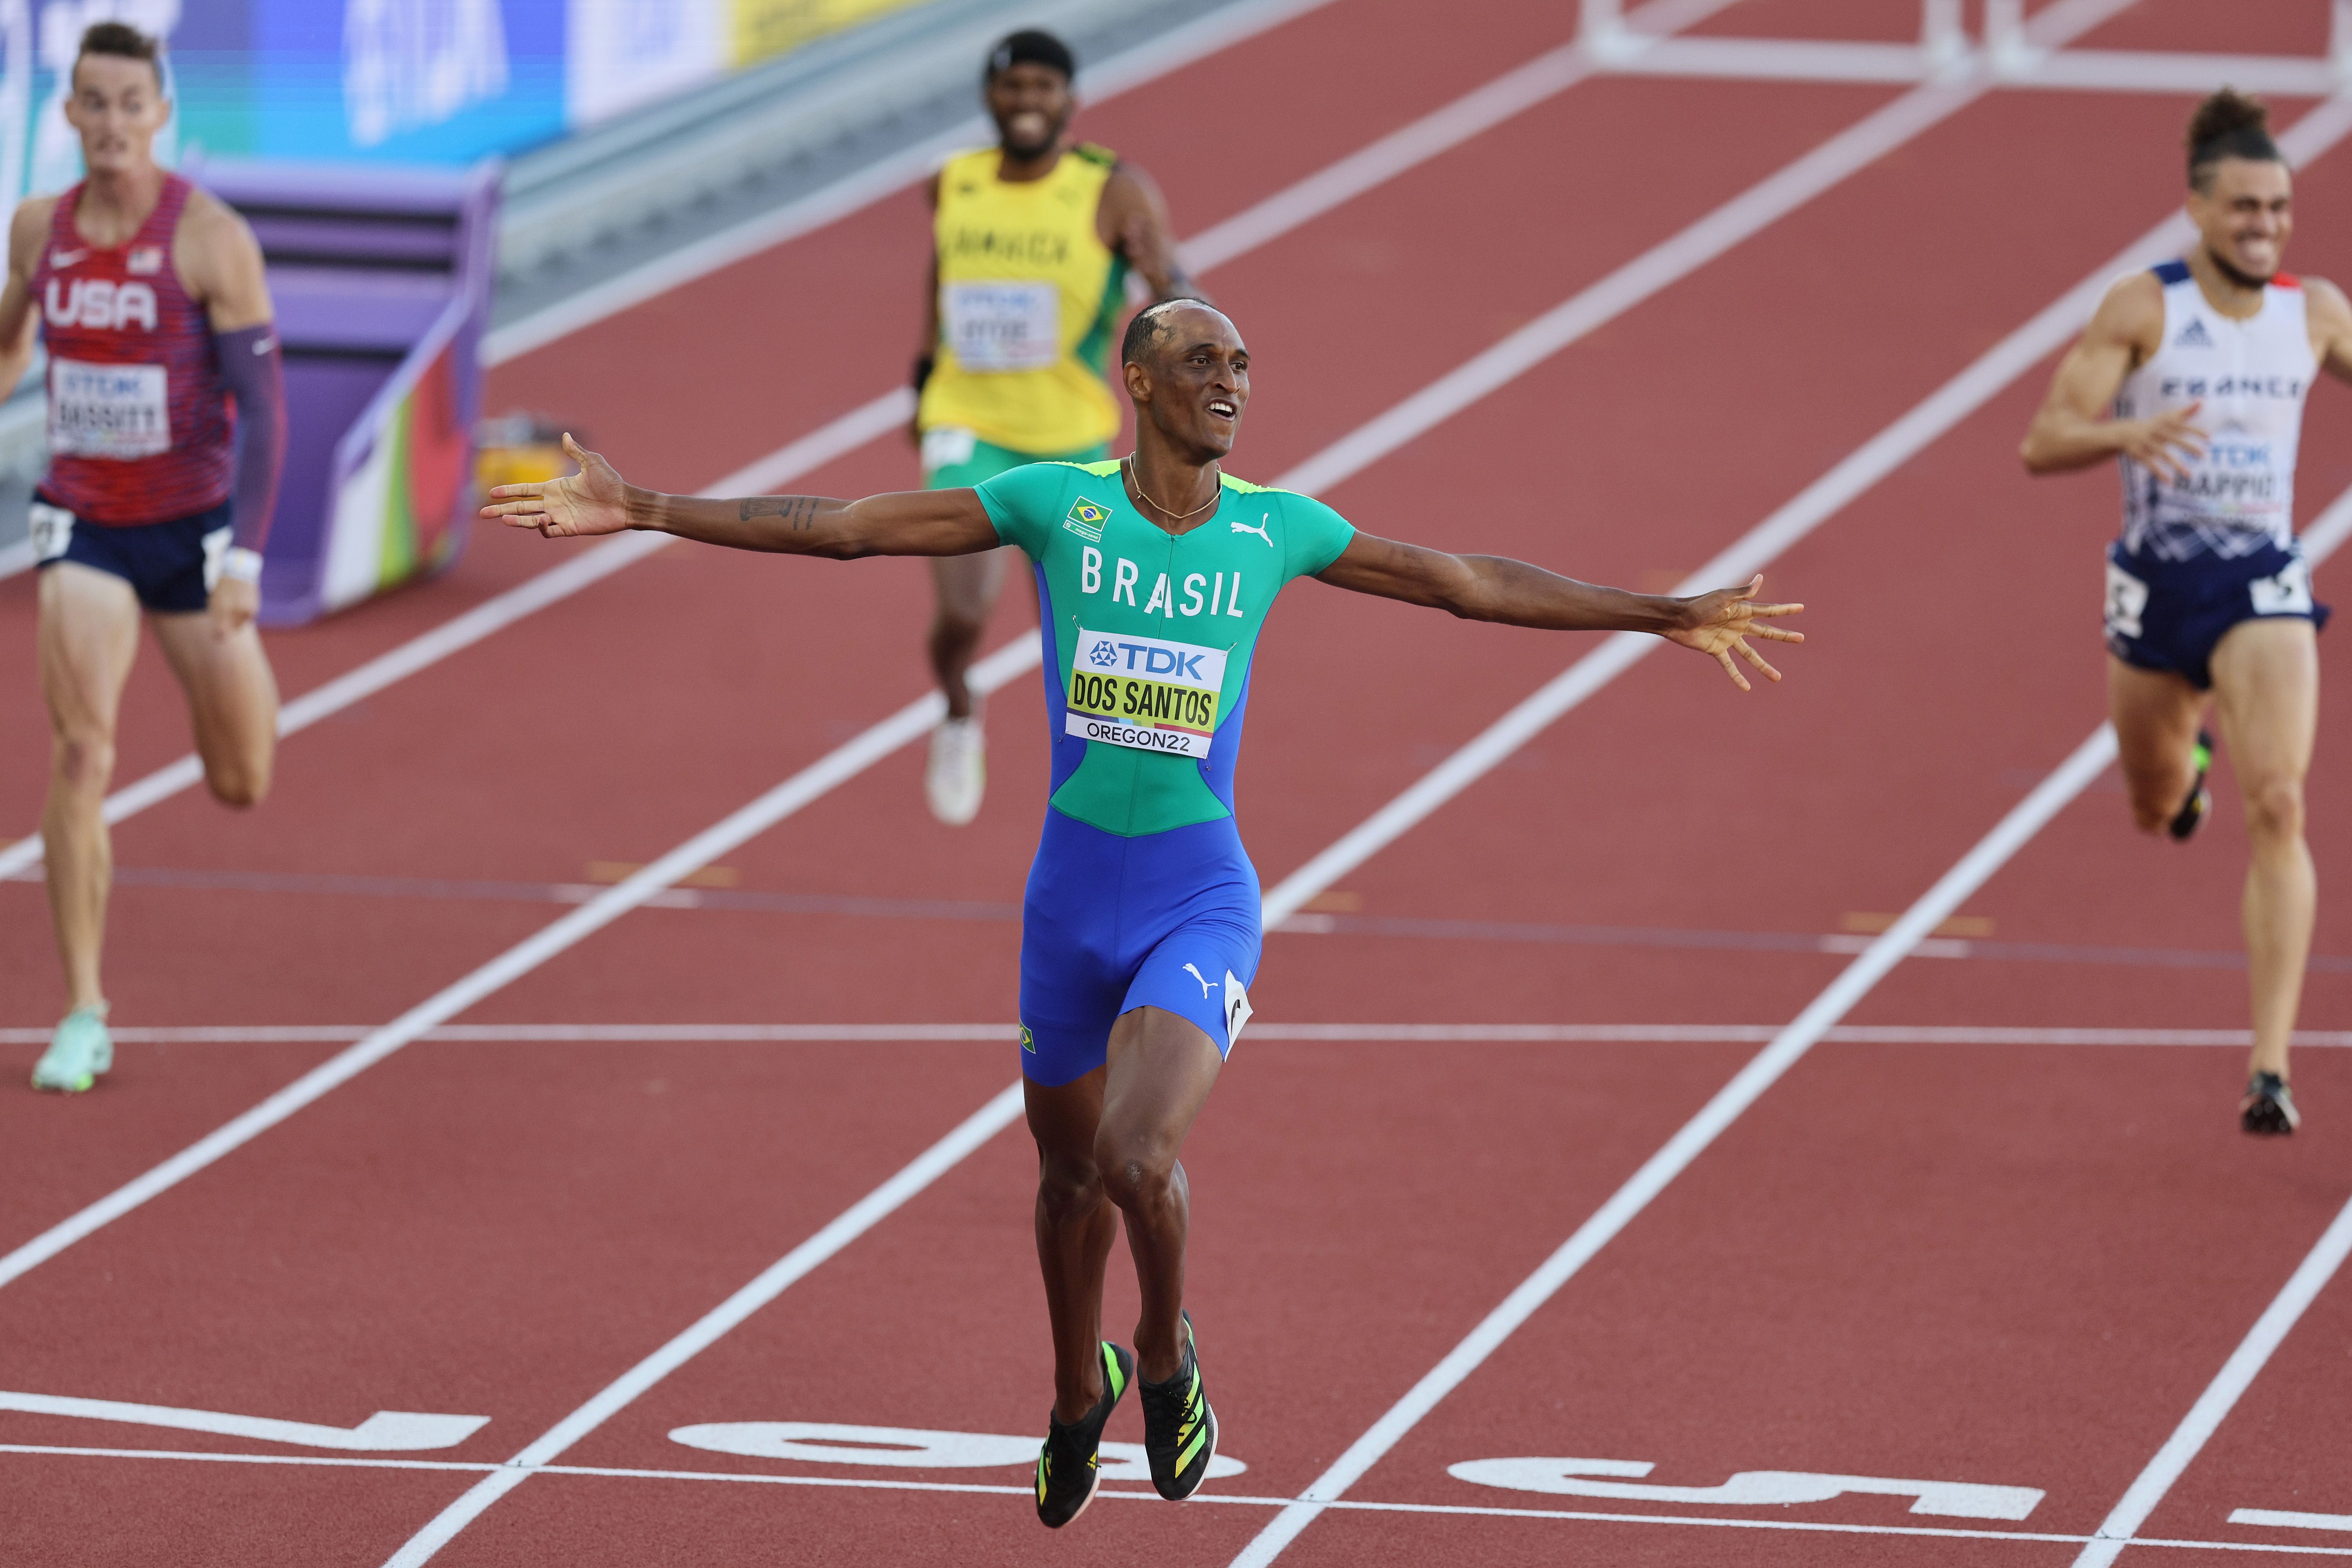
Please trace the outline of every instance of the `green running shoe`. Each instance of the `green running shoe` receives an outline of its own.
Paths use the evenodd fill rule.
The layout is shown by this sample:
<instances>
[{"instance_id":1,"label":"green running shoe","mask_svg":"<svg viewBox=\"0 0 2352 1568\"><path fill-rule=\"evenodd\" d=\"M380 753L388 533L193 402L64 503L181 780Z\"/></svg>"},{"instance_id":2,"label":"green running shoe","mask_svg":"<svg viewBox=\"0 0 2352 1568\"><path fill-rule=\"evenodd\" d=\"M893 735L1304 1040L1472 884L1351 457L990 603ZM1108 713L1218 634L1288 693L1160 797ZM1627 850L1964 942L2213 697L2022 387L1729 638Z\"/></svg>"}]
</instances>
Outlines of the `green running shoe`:
<instances>
[{"instance_id":1,"label":"green running shoe","mask_svg":"<svg viewBox=\"0 0 2352 1568\"><path fill-rule=\"evenodd\" d=\"M1104 1362L1105 1391L1096 1405L1079 1422L1065 1425L1049 1415L1049 1429L1038 1460L1035 1480L1038 1517L1048 1528L1059 1529L1080 1515L1092 1500L1099 1483L1099 1445L1102 1430L1133 1377L1135 1360L1130 1352L1105 1341L1100 1347Z\"/></svg>"},{"instance_id":2,"label":"green running shoe","mask_svg":"<svg viewBox=\"0 0 2352 1568\"><path fill-rule=\"evenodd\" d=\"M2208 777L2212 763L2213 742L2210 734L2200 728L2192 748L2192 762L2195 776L2188 797L2168 826L2168 833L2177 841L2186 841L2195 835L2210 815L2211 801Z\"/></svg>"},{"instance_id":3,"label":"green running shoe","mask_svg":"<svg viewBox=\"0 0 2352 1568\"><path fill-rule=\"evenodd\" d=\"M1197 1357L1197 1342L1188 1311L1181 1316L1186 1334L1182 1363L1176 1376L1162 1384L1140 1383L1139 1394L1145 1423L1145 1447L1155 1488L1165 1500L1181 1501L1194 1494L1206 1477L1216 1450L1218 1432L1217 1420L1205 1396Z\"/></svg>"},{"instance_id":4,"label":"green running shoe","mask_svg":"<svg viewBox=\"0 0 2352 1568\"><path fill-rule=\"evenodd\" d=\"M104 1006L75 1008L56 1027L50 1044L33 1069L30 1081L36 1089L76 1093L90 1090L99 1076L110 1069L113 1057L112 1042L104 1022Z\"/></svg>"}]
</instances>

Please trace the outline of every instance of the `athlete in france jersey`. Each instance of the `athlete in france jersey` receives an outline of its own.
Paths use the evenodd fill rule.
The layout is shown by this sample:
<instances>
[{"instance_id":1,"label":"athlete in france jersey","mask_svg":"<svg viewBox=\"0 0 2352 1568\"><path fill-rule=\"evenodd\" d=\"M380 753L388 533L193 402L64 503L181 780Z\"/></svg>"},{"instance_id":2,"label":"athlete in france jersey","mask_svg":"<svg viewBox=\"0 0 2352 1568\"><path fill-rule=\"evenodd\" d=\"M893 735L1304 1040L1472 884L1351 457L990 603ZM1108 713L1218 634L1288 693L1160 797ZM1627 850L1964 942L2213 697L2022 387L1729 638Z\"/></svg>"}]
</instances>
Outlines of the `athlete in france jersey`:
<instances>
[{"instance_id":1,"label":"athlete in france jersey","mask_svg":"<svg viewBox=\"0 0 2352 1568\"><path fill-rule=\"evenodd\" d=\"M1099 1433L1129 1381L1137 1382L1154 1486L1171 1500L1190 1496L1208 1472L1217 1432L1181 1297L1189 1201L1178 1152L1244 1022L1259 953L1260 891L1235 827L1234 783L1260 629L1281 588L1297 576L1481 619L1546 628L1648 630L1713 655L1744 689L1735 655L1778 679L1744 637L1801 640L1769 623L1801 606L1754 605L1758 584L1682 601L1593 587L1517 562L1423 550L1359 532L1318 500L1234 481L1221 471L1249 396L1248 355L1230 321L1205 305L1180 300L1139 313L1122 344L1123 378L1137 416L1137 452L1123 463L1034 464L966 488L839 501L806 496L712 501L633 490L600 458L577 451L583 472L549 484L498 487L485 512L556 537L649 528L737 548L848 558L872 554L956 555L1016 544L1038 573L1053 767L1051 790L1027 898L1020 986L1027 1119L1041 1152L1036 1233L1055 1346L1055 1403L1035 1476L1038 1515L1050 1527L1068 1523L1092 1498ZM1124 1214L1144 1303L1133 1353L1100 1340L1101 1285L1116 1207Z\"/></svg>"},{"instance_id":2,"label":"athlete in france jersey","mask_svg":"<svg viewBox=\"0 0 2352 1568\"><path fill-rule=\"evenodd\" d=\"M2058 472L2117 458L2123 477L2123 531L2108 552L2105 605L2111 714L2137 824L2186 840L2209 815L2211 739L2200 726L2212 705L2243 795L2252 858L2243 904L2255 1040L2242 1121L2249 1132L2290 1132L2299 1118L2284 1076L2316 897L2303 827L2303 780L2313 749L2317 677L2315 636L2329 614L2313 596L2309 564L2294 531L2294 481L2304 403L2318 370L2352 378L2352 307L2332 284L2287 276L2278 265L2292 227L2291 181L2259 103L2226 90L2205 100L2190 121L2188 212L2200 238L2189 256L2118 280L2060 370L2022 448L2030 472Z\"/></svg>"}]
</instances>

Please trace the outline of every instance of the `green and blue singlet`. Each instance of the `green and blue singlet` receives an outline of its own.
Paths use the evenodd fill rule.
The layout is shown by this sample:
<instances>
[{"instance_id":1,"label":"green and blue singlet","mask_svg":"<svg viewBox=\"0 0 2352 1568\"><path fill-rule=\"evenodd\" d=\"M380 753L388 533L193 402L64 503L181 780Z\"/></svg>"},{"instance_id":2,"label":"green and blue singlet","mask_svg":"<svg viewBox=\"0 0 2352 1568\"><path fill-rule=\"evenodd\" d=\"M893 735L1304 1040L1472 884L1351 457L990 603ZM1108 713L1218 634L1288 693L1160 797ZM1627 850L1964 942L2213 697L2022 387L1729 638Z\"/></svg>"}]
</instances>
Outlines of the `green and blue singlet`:
<instances>
[{"instance_id":1,"label":"green and blue singlet","mask_svg":"<svg viewBox=\"0 0 2352 1568\"><path fill-rule=\"evenodd\" d=\"M1246 1016L1260 950L1260 887L1234 825L1234 780L1256 639L1274 598L1292 578L1320 574L1348 547L1354 529L1328 507L1306 496L1223 479L1216 510L1185 532L1173 535L1144 518L1128 496L1118 463L1032 463L975 487L1001 540L1027 554L1036 570L1053 758L1048 812L1025 894L1021 994L1024 1073L1041 1085L1065 1084L1102 1065L1115 1018L1140 1005L1157 1006L1194 1021L1224 1053Z\"/></svg>"}]
</instances>

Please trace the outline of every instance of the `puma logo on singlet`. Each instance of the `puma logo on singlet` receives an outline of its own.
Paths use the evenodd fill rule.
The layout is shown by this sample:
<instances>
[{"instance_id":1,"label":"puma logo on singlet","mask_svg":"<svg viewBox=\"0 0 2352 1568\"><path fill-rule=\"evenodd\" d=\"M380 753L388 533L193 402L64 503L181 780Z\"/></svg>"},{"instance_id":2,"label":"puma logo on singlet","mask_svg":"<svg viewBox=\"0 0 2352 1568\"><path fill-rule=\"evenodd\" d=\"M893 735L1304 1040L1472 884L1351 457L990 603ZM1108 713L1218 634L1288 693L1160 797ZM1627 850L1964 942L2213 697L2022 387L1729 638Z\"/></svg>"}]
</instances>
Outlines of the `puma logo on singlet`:
<instances>
[{"instance_id":1,"label":"puma logo on singlet","mask_svg":"<svg viewBox=\"0 0 2352 1568\"><path fill-rule=\"evenodd\" d=\"M1272 542L1265 526L1267 520L1266 514L1262 514L1260 525L1253 526L1238 521L1231 521L1231 531L1256 534L1272 547Z\"/></svg>"},{"instance_id":2,"label":"puma logo on singlet","mask_svg":"<svg viewBox=\"0 0 2352 1568\"><path fill-rule=\"evenodd\" d=\"M1204 1000L1213 993L1213 983L1201 973L1193 964L1188 963L1182 967L1189 973L1202 985Z\"/></svg>"}]
</instances>

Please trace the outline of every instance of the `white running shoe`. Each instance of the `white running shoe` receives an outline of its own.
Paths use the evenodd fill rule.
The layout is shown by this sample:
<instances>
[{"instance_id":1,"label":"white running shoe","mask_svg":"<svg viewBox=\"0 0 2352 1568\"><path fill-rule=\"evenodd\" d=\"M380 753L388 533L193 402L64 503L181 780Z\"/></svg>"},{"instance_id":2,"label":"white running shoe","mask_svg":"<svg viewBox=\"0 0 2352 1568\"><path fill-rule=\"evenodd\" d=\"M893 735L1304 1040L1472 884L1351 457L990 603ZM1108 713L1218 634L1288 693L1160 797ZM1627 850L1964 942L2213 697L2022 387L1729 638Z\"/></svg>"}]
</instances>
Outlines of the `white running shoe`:
<instances>
[{"instance_id":1,"label":"white running shoe","mask_svg":"<svg viewBox=\"0 0 2352 1568\"><path fill-rule=\"evenodd\" d=\"M975 818L985 792L985 738L981 718L976 714L966 719L946 719L932 731L926 776L926 787L929 808L937 819L948 826L964 826Z\"/></svg>"},{"instance_id":2,"label":"white running shoe","mask_svg":"<svg viewBox=\"0 0 2352 1568\"><path fill-rule=\"evenodd\" d=\"M92 1088L98 1077L110 1069L113 1054L111 1037L105 1025L105 1005L74 1008L56 1028L50 1045L32 1071L31 1081L36 1089L69 1093L86 1092Z\"/></svg>"}]
</instances>

